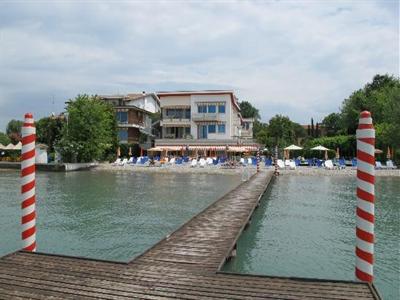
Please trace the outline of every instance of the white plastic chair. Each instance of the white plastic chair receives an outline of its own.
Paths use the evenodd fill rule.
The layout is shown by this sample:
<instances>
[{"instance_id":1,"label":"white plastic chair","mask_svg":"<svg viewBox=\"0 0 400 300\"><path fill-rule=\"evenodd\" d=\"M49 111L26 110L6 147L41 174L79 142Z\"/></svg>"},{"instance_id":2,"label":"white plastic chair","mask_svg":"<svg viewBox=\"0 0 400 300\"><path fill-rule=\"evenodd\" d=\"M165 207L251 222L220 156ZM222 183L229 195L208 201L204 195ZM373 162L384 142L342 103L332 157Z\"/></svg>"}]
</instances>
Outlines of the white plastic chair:
<instances>
[{"instance_id":1,"label":"white plastic chair","mask_svg":"<svg viewBox=\"0 0 400 300\"><path fill-rule=\"evenodd\" d=\"M289 163L289 167L291 170L295 170L296 169L296 165L294 161L290 161Z\"/></svg>"},{"instance_id":2,"label":"white plastic chair","mask_svg":"<svg viewBox=\"0 0 400 300\"><path fill-rule=\"evenodd\" d=\"M386 163L387 168L390 169L397 169L397 166L395 166L392 160L388 160Z\"/></svg>"},{"instance_id":3,"label":"white plastic chair","mask_svg":"<svg viewBox=\"0 0 400 300\"><path fill-rule=\"evenodd\" d=\"M115 162L111 163L114 165L119 165L121 163L121 159L119 158L117 158Z\"/></svg>"}]
</instances>

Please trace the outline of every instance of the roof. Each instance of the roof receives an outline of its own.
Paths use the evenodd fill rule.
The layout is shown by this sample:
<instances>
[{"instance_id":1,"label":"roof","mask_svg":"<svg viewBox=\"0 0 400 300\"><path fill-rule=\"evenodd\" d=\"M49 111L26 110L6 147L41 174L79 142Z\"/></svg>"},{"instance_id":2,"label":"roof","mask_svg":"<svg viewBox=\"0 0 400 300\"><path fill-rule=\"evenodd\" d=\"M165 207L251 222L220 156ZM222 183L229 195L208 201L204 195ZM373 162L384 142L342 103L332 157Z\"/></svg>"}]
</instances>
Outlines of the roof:
<instances>
[{"instance_id":1,"label":"roof","mask_svg":"<svg viewBox=\"0 0 400 300\"><path fill-rule=\"evenodd\" d=\"M156 92L156 93L159 98L167 96L179 96L200 95L216 95L229 94L231 97L232 102L236 108L240 111L240 108L238 104L238 100L233 91L231 90L201 90L199 91L162 91Z\"/></svg>"},{"instance_id":2,"label":"roof","mask_svg":"<svg viewBox=\"0 0 400 300\"><path fill-rule=\"evenodd\" d=\"M141 92L143 93L129 93L125 95L99 95L98 97L102 99L103 100L116 100L120 99L124 101L130 101L140 99L149 96L153 97L153 98L160 106L160 101L156 93L145 93Z\"/></svg>"}]
</instances>

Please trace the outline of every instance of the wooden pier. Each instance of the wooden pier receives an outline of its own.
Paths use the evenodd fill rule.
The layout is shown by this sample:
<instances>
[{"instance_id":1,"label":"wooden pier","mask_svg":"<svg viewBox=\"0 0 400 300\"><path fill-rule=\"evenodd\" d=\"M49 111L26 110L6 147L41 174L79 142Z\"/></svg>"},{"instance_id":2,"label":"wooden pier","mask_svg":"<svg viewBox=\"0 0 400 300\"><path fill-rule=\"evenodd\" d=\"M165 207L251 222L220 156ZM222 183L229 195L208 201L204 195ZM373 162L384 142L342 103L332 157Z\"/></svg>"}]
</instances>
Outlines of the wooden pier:
<instances>
[{"instance_id":1,"label":"wooden pier","mask_svg":"<svg viewBox=\"0 0 400 300\"><path fill-rule=\"evenodd\" d=\"M373 285L355 282L231 274L219 271L227 259L235 255L236 242L241 233L249 223L252 213L256 208L272 177L272 172L261 172L226 195L198 214L169 236L162 240L129 263L121 263L82 258L18 251L0 259L0 299L36 299L51 298L76 299L80 298L123 299L308 299L380 299Z\"/></svg>"}]
</instances>

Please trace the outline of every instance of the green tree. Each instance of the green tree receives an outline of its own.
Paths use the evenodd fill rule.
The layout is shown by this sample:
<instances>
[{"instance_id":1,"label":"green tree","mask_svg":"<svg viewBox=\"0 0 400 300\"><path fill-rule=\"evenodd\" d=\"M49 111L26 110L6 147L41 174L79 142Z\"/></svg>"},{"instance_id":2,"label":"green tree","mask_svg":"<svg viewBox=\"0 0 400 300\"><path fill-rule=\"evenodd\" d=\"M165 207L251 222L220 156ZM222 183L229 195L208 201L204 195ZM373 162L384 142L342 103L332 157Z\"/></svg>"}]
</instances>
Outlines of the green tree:
<instances>
[{"instance_id":1,"label":"green tree","mask_svg":"<svg viewBox=\"0 0 400 300\"><path fill-rule=\"evenodd\" d=\"M21 139L21 130L23 123L23 121L13 119L7 124L6 131L7 134L11 140L11 142L15 144L19 142Z\"/></svg>"},{"instance_id":2,"label":"green tree","mask_svg":"<svg viewBox=\"0 0 400 300\"><path fill-rule=\"evenodd\" d=\"M0 143L4 145L8 145L11 141L9 137L5 133L1 132L0 133Z\"/></svg>"},{"instance_id":3,"label":"green tree","mask_svg":"<svg viewBox=\"0 0 400 300\"><path fill-rule=\"evenodd\" d=\"M284 146L287 144L292 144L295 140L295 136L293 128L293 123L288 116L277 115L270 119L268 127L268 131L269 137L271 137L275 144L278 144L278 146ZM268 146L273 146L272 144Z\"/></svg>"},{"instance_id":4,"label":"green tree","mask_svg":"<svg viewBox=\"0 0 400 300\"><path fill-rule=\"evenodd\" d=\"M56 143L56 148L62 155L63 161L68 162L89 162L104 159L109 152L115 150L118 142L117 135L117 123L114 111L112 106L98 99L97 96L79 95L74 100L70 100L67 107L67 119L64 123L61 132L61 139Z\"/></svg>"},{"instance_id":5,"label":"green tree","mask_svg":"<svg viewBox=\"0 0 400 300\"><path fill-rule=\"evenodd\" d=\"M60 139L63 123L63 119L59 117L45 117L36 122L36 135L38 143L43 143L49 146L49 151L52 152L54 151L54 146L57 140Z\"/></svg>"},{"instance_id":6,"label":"green tree","mask_svg":"<svg viewBox=\"0 0 400 300\"><path fill-rule=\"evenodd\" d=\"M341 123L341 115L338 113L332 113L328 115L323 119L322 123L325 128L327 132L327 136L334 136L340 133L341 131L342 124Z\"/></svg>"},{"instance_id":7,"label":"green tree","mask_svg":"<svg viewBox=\"0 0 400 300\"><path fill-rule=\"evenodd\" d=\"M241 114L243 118L254 118L256 121L260 119L260 117L259 110L253 106L250 102L246 101L243 101L239 103L239 105L241 110Z\"/></svg>"}]
</instances>

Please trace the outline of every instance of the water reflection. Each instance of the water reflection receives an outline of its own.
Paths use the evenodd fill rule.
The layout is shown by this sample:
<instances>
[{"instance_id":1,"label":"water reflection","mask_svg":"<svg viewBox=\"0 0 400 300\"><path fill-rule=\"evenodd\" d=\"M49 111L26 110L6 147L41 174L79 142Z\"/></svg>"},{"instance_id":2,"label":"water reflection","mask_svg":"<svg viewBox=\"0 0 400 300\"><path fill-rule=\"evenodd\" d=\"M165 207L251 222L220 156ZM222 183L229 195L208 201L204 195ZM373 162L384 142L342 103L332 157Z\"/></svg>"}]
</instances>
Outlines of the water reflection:
<instances>
[{"instance_id":1,"label":"water reflection","mask_svg":"<svg viewBox=\"0 0 400 300\"><path fill-rule=\"evenodd\" d=\"M354 280L355 211L356 201L354 194L356 183L355 178L343 177L318 177L280 176L265 195L263 203L254 215L252 225L240 237L238 245L238 255L235 259L225 266L225 270L238 272L285 276ZM375 284L386 299L399 299L400 241L400 195L400 178L377 178L376 185L376 207Z\"/></svg>"},{"instance_id":2,"label":"water reflection","mask_svg":"<svg viewBox=\"0 0 400 300\"><path fill-rule=\"evenodd\" d=\"M240 183L240 176L171 174L146 174L131 172L89 172L53 173L37 173L38 250L44 252L116 260L128 260L142 252L204 208ZM20 248L20 234L19 183L18 172L4 172L0 172L0 224L5 230L1 232L0 256Z\"/></svg>"}]
</instances>

